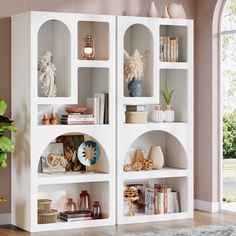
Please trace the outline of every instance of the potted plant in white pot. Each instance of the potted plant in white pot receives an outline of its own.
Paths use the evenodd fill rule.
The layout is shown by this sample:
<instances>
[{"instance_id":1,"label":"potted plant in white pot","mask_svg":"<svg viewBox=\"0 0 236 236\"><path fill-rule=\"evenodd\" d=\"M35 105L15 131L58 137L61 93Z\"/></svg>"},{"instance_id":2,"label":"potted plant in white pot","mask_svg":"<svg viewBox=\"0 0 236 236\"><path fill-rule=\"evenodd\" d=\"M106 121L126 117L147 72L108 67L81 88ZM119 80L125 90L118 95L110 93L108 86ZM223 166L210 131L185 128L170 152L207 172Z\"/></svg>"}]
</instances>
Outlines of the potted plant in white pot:
<instances>
[{"instance_id":1,"label":"potted plant in white pot","mask_svg":"<svg viewBox=\"0 0 236 236\"><path fill-rule=\"evenodd\" d=\"M128 88L129 96L132 97L138 97L142 96L142 81L144 77L145 58L147 54L146 50L142 56L139 51L136 49L133 54L134 55L129 55L124 49L124 76L125 80L128 84Z\"/></svg>"},{"instance_id":2,"label":"potted plant in white pot","mask_svg":"<svg viewBox=\"0 0 236 236\"><path fill-rule=\"evenodd\" d=\"M7 166L6 159L7 161L7 154L9 153L13 154L14 152L14 142L6 136L7 133L12 132L16 132L16 127L10 124L14 121L11 118L4 116L5 112L7 108L7 103L4 99L0 99L0 168L3 168Z\"/></svg>"},{"instance_id":3,"label":"potted plant in white pot","mask_svg":"<svg viewBox=\"0 0 236 236\"><path fill-rule=\"evenodd\" d=\"M175 119L175 113L172 109L172 107L171 103L172 97L174 90L169 88L166 86L164 90L161 91L162 99L162 100L166 105L166 110L164 112L164 121L167 122L173 122Z\"/></svg>"}]
</instances>

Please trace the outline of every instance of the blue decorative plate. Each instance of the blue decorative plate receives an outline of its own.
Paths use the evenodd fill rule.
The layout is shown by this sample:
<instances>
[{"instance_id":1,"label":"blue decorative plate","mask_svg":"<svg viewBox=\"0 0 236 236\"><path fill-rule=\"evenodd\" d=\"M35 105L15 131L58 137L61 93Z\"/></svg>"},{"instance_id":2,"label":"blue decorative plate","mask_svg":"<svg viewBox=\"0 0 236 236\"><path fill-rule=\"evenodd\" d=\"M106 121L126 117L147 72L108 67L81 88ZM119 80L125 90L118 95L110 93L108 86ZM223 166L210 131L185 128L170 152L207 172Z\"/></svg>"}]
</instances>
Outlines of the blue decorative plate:
<instances>
[{"instance_id":1,"label":"blue decorative plate","mask_svg":"<svg viewBox=\"0 0 236 236\"><path fill-rule=\"evenodd\" d=\"M81 144L78 149L78 158L81 163L86 166L91 166L95 164L99 160L100 156L100 148L98 144L95 142L90 140L82 143Z\"/></svg>"}]
</instances>

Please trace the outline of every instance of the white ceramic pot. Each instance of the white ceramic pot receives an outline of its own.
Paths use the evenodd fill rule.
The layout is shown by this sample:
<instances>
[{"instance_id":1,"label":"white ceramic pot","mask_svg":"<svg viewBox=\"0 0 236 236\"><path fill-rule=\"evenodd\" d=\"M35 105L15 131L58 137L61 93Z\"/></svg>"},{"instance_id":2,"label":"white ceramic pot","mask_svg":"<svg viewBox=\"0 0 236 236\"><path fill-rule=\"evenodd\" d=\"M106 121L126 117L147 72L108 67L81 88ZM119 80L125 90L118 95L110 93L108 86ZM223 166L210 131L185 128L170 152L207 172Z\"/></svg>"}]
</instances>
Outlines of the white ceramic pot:
<instances>
[{"instance_id":1,"label":"white ceramic pot","mask_svg":"<svg viewBox=\"0 0 236 236\"><path fill-rule=\"evenodd\" d=\"M155 4L155 2L152 2L149 10L148 15L150 17L157 17L158 15L157 10Z\"/></svg>"},{"instance_id":2,"label":"white ceramic pot","mask_svg":"<svg viewBox=\"0 0 236 236\"><path fill-rule=\"evenodd\" d=\"M152 146L149 151L148 158L151 158L153 160L154 164L154 169L161 169L163 167L164 163L164 158L162 150L160 146Z\"/></svg>"},{"instance_id":3,"label":"white ceramic pot","mask_svg":"<svg viewBox=\"0 0 236 236\"><path fill-rule=\"evenodd\" d=\"M174 18L185 19L186 17L186 16L183 5L181 4L174 3L170 3L167 7L168 13L170 17L170 18Z\"/></svg>"},{"instance_id":4,"label":"white ceramic pot","mask_svg":"<svg viewBox=\"0 0 236 236\"><path fill-rule=\"evenodd\" d=\"M166 110L164 112L164 117L165 115L164 121L167 122L174 122L175 118L175 113L173 109L172 111L172 107L171 105L167 105L166 108Z\"/></svg>"},{"instance_id":5,"label":"white ceramic pot","mask_svg":"<svg viewBox=\"0 0 236 236\"><path fill-rule=\"evenodd\" d=\"M161 105L157 105L156 108L152 113L152 121L155 122L160 123L164 121L164 117L165 117L164 113L161 109Z\"/></svg>"}]
</instances>

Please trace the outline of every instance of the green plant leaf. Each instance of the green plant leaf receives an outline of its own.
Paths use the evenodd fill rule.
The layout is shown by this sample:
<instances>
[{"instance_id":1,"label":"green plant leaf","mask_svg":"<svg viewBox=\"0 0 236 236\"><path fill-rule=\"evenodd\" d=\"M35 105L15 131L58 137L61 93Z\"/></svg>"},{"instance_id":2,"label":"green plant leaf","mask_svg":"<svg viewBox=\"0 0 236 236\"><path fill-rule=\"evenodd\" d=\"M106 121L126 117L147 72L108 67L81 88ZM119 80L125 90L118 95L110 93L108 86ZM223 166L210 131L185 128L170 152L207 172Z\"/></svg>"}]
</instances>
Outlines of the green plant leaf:
<instances>
[{"instance_id":1,"label":"green plant leaf","mask_svg":"<svg viewBox=\"0 0 236 236\"><path fill-rule=\"evenodd\" d=\"M0 152L0 167L5 168L7 165L6 160L7 158L7 154L2 152L1 154Z\"/></svg>"},{"instance_id":2,"label":"green plant leaf","mask_svg":"<svg viewBox=\"0 0 236 236\"><path fill-rule=\"evenodd\" d=\"M3 115L5 112L7 108L7 103L4 99L0 99L0 115Z\"/></svg>"},{"instance_id":3,"label":"green plant leaf","mask_svg":"<svg viewBox=\"0 0 236 236\"><path fill-rule=\"evenodd\" d=\"M14 151L14 142L12 142L9 138L2 136L0 138L0 150L2 150L2 152L8 152L13 153Z\"/></svg>"},{"instance_id":4,"label":"green plant leaf","mask_svg":"<svg viewBox=\"0 0 236 236\"><path fill-rule=\"evenodd\" d=\"M0 126L0 132L11 131L12 132L16 132L17 130L18 129L14 126Z\"/></svg>"},{"instance_id":5,"label":"green plant leaf","mask_svg":"<svg viewBox=\"0 0 236 236\"><path fill-rule=\"evenodd\" d=\"M0 123L13 123L11 122L15 121L10 118L0 115Z\"/></svg>"}]
</instances>

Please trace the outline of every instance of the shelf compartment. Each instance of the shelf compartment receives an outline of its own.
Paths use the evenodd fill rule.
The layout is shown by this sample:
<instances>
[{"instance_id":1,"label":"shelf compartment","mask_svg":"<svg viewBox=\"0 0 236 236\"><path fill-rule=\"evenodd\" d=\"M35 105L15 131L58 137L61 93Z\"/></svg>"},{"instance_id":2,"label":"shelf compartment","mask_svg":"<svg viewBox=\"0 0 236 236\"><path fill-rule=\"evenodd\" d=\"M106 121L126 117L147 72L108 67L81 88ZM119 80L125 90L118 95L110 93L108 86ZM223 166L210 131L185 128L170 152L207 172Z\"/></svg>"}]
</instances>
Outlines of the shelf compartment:
<instances>
[{"instance_id":1,"label":"shelf compartment","mask_svg":"<svg viewBox=\"0 0 236 236\"><path fill-rule=\"evenodd\" d=\"M42 53L46 50L50 50L53 56L52 61L56 68L56 86L57 88L56 97L70 97L71 95L71 39L71 35L69 30L66 25L62 22L58 20L49 20L43 24L40 28L38 32L38 61L42 60L41 59ZM42 97L41 85L38 79L38 97ZM40 77L42 73L40 71L37 76Z\"/></svg>"},{"instance_id":2,"label":"shelf compartment","mask_svg":"<svg viewBox=\"0 0 236 236\"><path fill-rule=\"evenodd\" d=\"M164 167L158 170L142 171L133 171L125 172L124 170L123 174L124 180L136 180L145 179L162 178L181 177L187 177L188 175L188 170L184 169L180 169L168 167Z\"/></svg>"},{"instance_id":3,"label":"shelf compartment","mask_svg":"<svg viewBox=\"0 0 236 236\"><path fill-rule=\"evenodd\" d=\"M103 147L101 143L88 134L80 133L74 133L72 134L64 134L57 137L56 136L54 140L48 144L41 154L38 165L38 173L40 173L39 177L39 183L42 182L42 183L48 180L49 182L54 183L54 181L60 180L66 183L73 180L77 182L83 181L83 179L87 179L85 182L88 182L88 178L92 180L96 176L102 179L106 178L106 174L109 173L109 169L110 161L106 152ZM95 157L95 164L87 167L79 161L79 148L82 143L89 140L89 141L93 141L99 146L100 152L99 157ZM68 163L68 167L64 168L61 167L57 169L61 173L51 173L55 171L48 166L46 161L47 157L50 153L62 156ZM95 176L91 173L91 174L88 173L84 174L85 171L90 172L95 172ZM75 172L75 168L80 165L80 169ZM93 154L90 150L87 159ZM77 163L71 161L74 157L77 161ZM64 173L67 169L68 172ZM102 173L101 175L97 173Z\"/></svg>"},{"instance_id":4,"label":"shelf compartment","mask_svg":"<svg viewBox=\"0 0 236 236\"><path fill-rule=\"evenodd\" d=\"M37 181L38 185L51 185L60 183L63 184L89 182L96 182L109 181L110 177L110 175L105 173L90 173L70 172L63 172L61 173L56 173L50 174L42 173L38 173L38 179Z\"/></svg>"},{"instance_id":5,"label":"shelf compartment","mask_svg":"<svg viewBox=\"0 0 236 236\"><path fill-rule=\"evenodd\" d=\"M187 62L188 60L188 56L187 58L188 52L188 28L187 26L175 25L160 25L160 36L178 37L178 52L179 56L178 58L178 62Z\"/></svg>"},{"instance_id":6,"label":"shelf compartment","mask_svg":"<svg viewBox=\"0 0 236 236\"><path fill-rule=\"evenodd\" d=\"M173 177L169 178L161 178L147 179L127 180L124 183L124 189L126 185L133 186L131 185L137 186L137 185L142 186L144 186L138 189L141 191L140 198L141 196L140 203L141 201L143 205L144 204L145 198L145 188L148 187L154 188L154 184L160 184L165 185L173 191L177 191L179 206L179 211L181 212L175 213L157 214L149 215L145 214L145 210L144 207L139 209L134 209L134 213L138 215L142 215L143 217L150 216L154 218L155 220L156 216L163 216L167 215L170 217L173 215L182 213L187 212L190 210L188 204L188 182L188 177ZM124 214L127 210L125 207L125 202L123 201L124 208L123 216L125 216ZM132 219L132 216L128 217Z\"/></svg>"},{"instance_id":7,"label":"shelf compartment","mask_svg":"<svg viewBox=\"0 0 236 236\"><path fill-rule=\"evenodd\" d=\"M77 205L81 191L85 190L89 193L91 201L91 207L94 201L99 201L101 206L102 212L102 219L108 219L110 215L109 208L110 210L109 182L105 181L103 182L92 182L84 183L64 184L46 185L42 185L38 187L37 199L48 199L52 200L51 209L55 209L59 212L65 211L65 204L68 198L72 198ZM92 222L97 220L87 220L84 222ZM68 224L68 222L60 222L63 224ZM58 223L53 223L56 224Z\"/></svg>"},{"instance_id":8,"label":"shelf compartment","mask_svg":"<svg viewBox=\"0 0 236 236\"><path fill-rule=\"evenodd\" d=\"M166 88L167 87L174 90L172 97L172 101L171 102L172 108L175 112L175 121L180 122L188 122L188 115L189 117L188 110L189 112L188 106L190 98L189 92L189 85L188 76L188 72L187 70L177 69L161 69L160 72L160 92ZM160 99L162 97L161 93L160 95Z\"/></svg>"},{"instance_id":9,"label":"shelf compartment","mask_svg":"<svg viewBox=\"0 0 236 236\"><path fill-rule=\"evenodd\" d=\"M79 98L78 104L82 106L86 106L88 97L94 97L94 93L109 93L109 69L105 68L92 68L86 67L88 68L79 68L78 71L78 100Z\"/></svg>"},{"instance_id":10,"label":"shelf compartment","mask_svg":"<svg viewBox=\"0 0 236 236\"><path fill-rule=\"evenodd\" d=\"M82 60L81 50L82 52L82 38L86 36L89 32L93 34L94 40L95 54L94 59L97 60L109 60L109 23L107 22L86 21L85 21L78 21L78 58Z\"/></svg>"},{"instance_id":11,"label":"shelf compartment","mask_svg":"<svg viewBox=\"0 0 236 236\"><path fill-rule=\"evenodd\" d=\"M142 149L146 155L147 156L149 151L151 147L156 145L161 146L164 158L164 167L170 167L179 169L183 169L184 174L184 170L187 170L189 161L187 157L187 151L179 140L174 136L167 132L158 130L154 130L144 133L137 138L136 138L134 142L132 142L126 153L126 155L130 155L133 161L134 154L137 149ZM157 170L156 171L157 176L159 172L160 171L161 173L161 170ZM167 171L163 173L167 173Z\"/></svg>"},{"instance_id":12,"label":"shelf compartment","mask_svg":"<svg viewBox=\"0 0 236 236\"><path fill-rule=\"evenodd\" d=\"M154 93L153 89L154 89L153 83L154 85L153 73L154 75L153 66L153 37L152 33L145 25L139 24L132 24L126 31L124 35L124 48L129 55L130 57L134 53L136 49L140 52L139 53L143 55L143 54L147 49L148 55L145 62L144 77L142 81L142 97L152 97ZM125 97L129 97L128 92L128 84L124 79L124 95Z\"/></svg>"}]
</instances>

